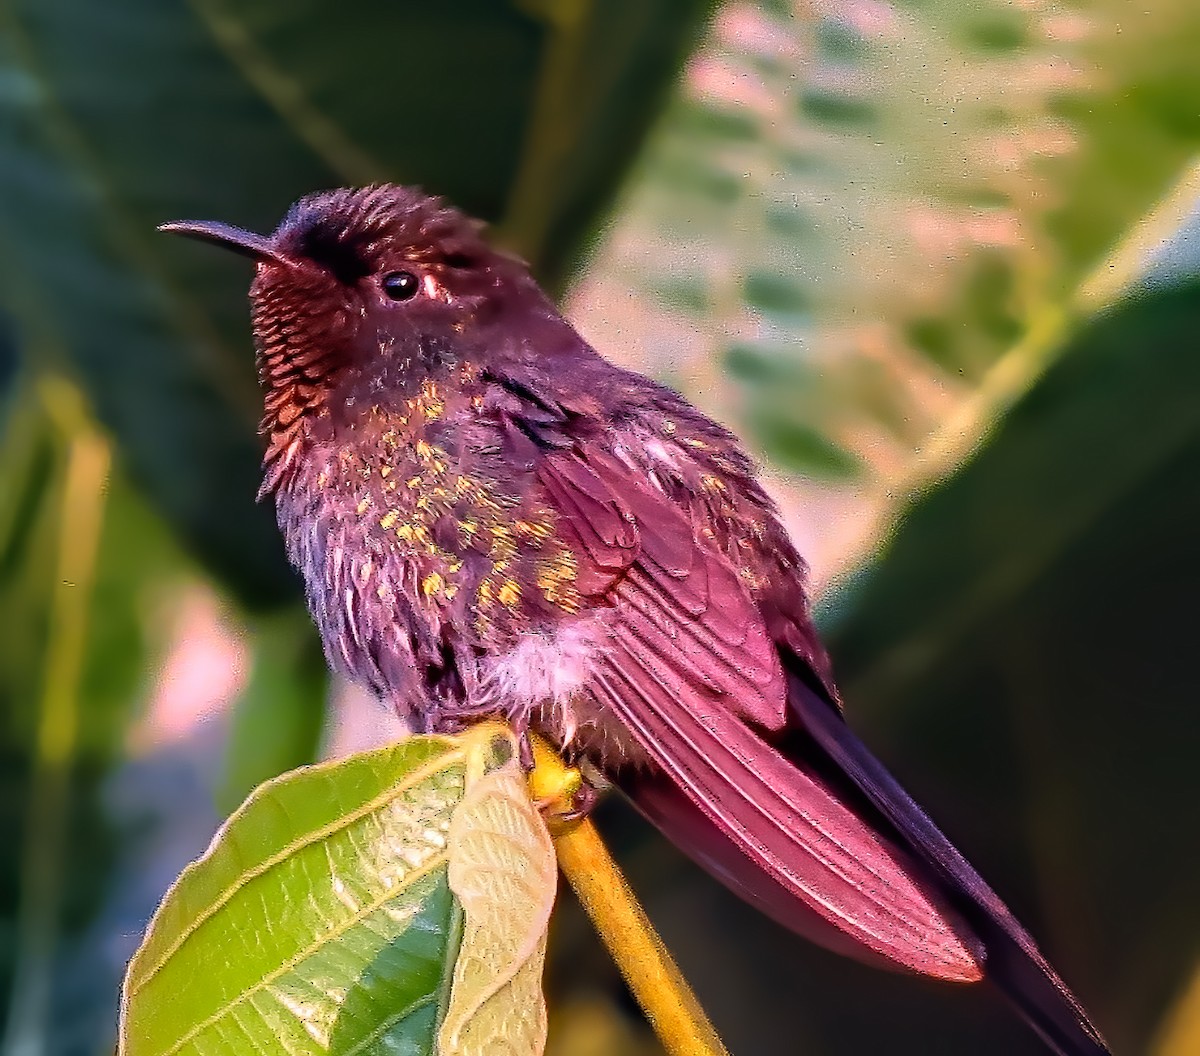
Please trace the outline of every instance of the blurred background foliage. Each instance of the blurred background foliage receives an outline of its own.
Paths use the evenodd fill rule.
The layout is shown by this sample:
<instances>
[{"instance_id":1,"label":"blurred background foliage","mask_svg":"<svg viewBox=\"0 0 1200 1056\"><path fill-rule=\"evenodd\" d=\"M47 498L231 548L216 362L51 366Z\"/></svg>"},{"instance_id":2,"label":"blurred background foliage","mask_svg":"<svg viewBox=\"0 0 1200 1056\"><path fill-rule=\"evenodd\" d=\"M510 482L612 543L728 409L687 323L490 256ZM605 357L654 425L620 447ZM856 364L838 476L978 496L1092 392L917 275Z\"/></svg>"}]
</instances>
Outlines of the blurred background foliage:
<instances>
[{"instance_id":1,"label":"blurred background foliage","mask_svg":"<svg viewBox=\"0 0 1200 1056\"><path fill-rule=\"evenodd\" d=\"M821 590L821 612L852 720L1037 933L1119 1051L1171 1056L1200 1050L1200 734L1193 662L1200 520L1200 259L1195 250L1200 182L1200 8L1190 1L784 0L716 5L678 0L457 0L443 5L205 0L88 5L75 0L14 0L0 9L0 755L0 1011L4 1054L109 1052L120 971L164 886L251 786L286 767L390 735L384 716L327 679L268 509L255 506L258 412L245 302L246 267L154 233L161 220L210 216L269 230L292 199L317 187L384 179L418 182L497 224L499 237L527 257L601 351L668 381L743 434L762 459ZM601 810L607 831L734 1053L1036 1053L1037 1043L992 996L872 972L786 936L701 875L616 801ZM559 1056L657 1051L583 919L563 898L550 957L551 1051Z\"/></svg>"}]
</instances>

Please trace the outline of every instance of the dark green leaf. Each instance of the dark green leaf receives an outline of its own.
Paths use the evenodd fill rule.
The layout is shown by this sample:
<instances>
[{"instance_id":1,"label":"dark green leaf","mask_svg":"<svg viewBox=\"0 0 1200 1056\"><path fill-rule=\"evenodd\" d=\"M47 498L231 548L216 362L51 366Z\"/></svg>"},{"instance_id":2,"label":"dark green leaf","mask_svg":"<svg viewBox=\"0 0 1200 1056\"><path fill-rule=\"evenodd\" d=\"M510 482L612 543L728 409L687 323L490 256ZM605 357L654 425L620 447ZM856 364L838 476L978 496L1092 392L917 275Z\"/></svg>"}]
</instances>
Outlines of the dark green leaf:
<instances>
[{"instance_id":1,"label":"dark green leaf","mask_svg":"<svg viewBox=\"0 0 1200 1056\"><path fill-rule=\"evenodd\" d=\"M371 4L353 11L315 2L202 0L190 5L139 1L111 10L73 0L26 1L7 7L0 21L0 145L6 158L0 180L0 236L5 244L0 296L25 337L34 332L72 359L102 420L114 431L130 473L206 562L247 601L265 605L298 597L269 508L254 506L260 448L253 431L259 414L245 304L248 268L154 233L155 224L175 218L217 218L269 231L295 197L323 186L387 179L424 184L478 215L501 222L505 236L554 288L561 286L707 13L707 3L685 0L589 5L567 17L558 7L462 0L446 5Z\"/></svg>"},{"instance_id":2,"label":"dark green leaf","mask_svg":"<svg viewBox=\"0 0 1200 1056\"><path fill-rule=\"evenodd\" d=\"M1195 722L1195 584L1200 581L1200 494L1195 485L1200 448L1200 360L1193 349L1200 324L1200 284L1144 298L1080 332L1056 367L1013 409L984 449L951 480L912 505L882 559L838 607L831 640L849 709L870 725L935 801L950 832L991 831L985 875L1015 874L1027 884L1035 862L1044 911L1058 926L1046 939L1119 1051L1145 1051L1166 1000L1193 969L1200 918L1193 894L1200 880L1191 816L1199 796L1200 725ZM1027 832L1018 827L1028 803Z\"/></svg>"},{"instance_id":3,"label":"dark green leaf","mask_svg":"<svg viewBox=\"0 0 1200 1056\"><path fill-rule=\"evenodd\" d=\"M793 320L804 317L811 304L808 294L797 274L764 269L751 271L745 278L744 287L745 298L749 306L775 319Z\"/></svg>"},{"instance_id":4,"label":"dark green leaf","mask_svg":"<svg viewBox=\"0 0 1200 1056\"><path fill-rule=\"evenodd\" d=\"M737 380L758 385L776 384L790 377L795 370L795 363L791 349L756 344L741 343L730 346L726 351L723 363L730 375Z\"/></svg>"}]
</instances>

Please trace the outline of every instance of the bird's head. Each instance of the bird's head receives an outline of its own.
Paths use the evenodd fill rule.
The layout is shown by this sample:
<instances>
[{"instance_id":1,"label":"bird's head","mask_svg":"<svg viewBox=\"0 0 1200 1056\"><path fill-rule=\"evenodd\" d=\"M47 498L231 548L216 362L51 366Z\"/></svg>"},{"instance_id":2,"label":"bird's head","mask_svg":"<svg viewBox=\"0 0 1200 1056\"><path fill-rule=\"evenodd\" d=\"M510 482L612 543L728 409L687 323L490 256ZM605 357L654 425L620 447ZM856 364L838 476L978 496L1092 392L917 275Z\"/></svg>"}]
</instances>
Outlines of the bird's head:
<instances>
[{"instance_id":1,"label":"bird's head","mask_svg":"<svg viewBox=\"0 0 1200 1056\"><path fill-rule=\"evenodd\" d=\"M526 306L540 310L549 305L522 262L491 247L482 237L480 225L439 199L400 185L380 185L315 193L296 202L271 236L259 235L221 223L184 221L162 225L162 230L221 245L257 261L250 296L261 380L267 390L267 431L282 412L287 418L314 408L347 376L374 374L385 368L391 377L427 370L433 360L452 358L500 318Z\"/></svg>"}]
</instances>

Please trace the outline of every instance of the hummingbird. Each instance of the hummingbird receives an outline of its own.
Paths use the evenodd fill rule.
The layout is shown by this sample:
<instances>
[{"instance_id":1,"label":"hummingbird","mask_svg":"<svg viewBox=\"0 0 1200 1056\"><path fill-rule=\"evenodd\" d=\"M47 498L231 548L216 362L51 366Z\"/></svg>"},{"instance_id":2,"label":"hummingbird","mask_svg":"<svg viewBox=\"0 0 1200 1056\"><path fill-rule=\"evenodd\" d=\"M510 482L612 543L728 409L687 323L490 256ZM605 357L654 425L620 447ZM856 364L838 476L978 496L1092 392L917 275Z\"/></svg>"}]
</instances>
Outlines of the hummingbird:
<instances>
[{"instance_id":1,"label":"hummingbird","mask_svg":"<svg viewBox=\"0 0 1200 1056\"><path fill-rule=\"evenodd\" d=\"M180 221L160 229L226 247L256 262L250 295L254 344L264 400L262 498L273 498L288 555L298 570L331 667L368 688L418 732L454 732L484 717L503 717L524 739L535 730L584 771L619 788L663 834L735 892L790 929L833 950L882 966L964 984L990 979L1059 1056L1097 1056L1110 1051L1084 1010L1003 902L850 729L810 611L805 565L736 437L662 384L605 360L565 319L522 261L491 246L480 223L418 189L386 184L313 193L294 204L270 236L215 222Z\"/></svg>"}]
</instances>

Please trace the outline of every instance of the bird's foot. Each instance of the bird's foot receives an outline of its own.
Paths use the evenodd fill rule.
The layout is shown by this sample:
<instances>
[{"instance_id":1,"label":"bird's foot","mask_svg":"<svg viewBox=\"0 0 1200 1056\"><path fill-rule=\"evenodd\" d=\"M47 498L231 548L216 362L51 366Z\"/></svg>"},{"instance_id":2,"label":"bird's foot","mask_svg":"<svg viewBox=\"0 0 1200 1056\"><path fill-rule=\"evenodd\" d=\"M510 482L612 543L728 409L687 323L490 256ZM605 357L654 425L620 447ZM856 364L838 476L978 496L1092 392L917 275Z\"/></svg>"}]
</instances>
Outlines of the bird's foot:
<instances>
[{"instance_id":1,"label":"bird's foot","mask_svg":"<svg viewBox=\"0 0 1200 1056\"><path fill-rule=\"evenodd\" d=\"M527 725L517 733L519 763L528 776L535 770L536 760L531 733Z\"/></svg>"},{"instance_id":2,"label":"bird's foot","mask_svg":"<svg viewBox=\"0 0 1200 1056\"><path fill-rule=\"evenodd\" d=\"M573 768L568 772L578 776L578 785L570 799L566 801L554 801L545 806L538 804L552 832L560 833L569 830L589 816L597 803L600 795L599 790L584 778L581 773Z\"/></svg>"},{"instance_id":3,"label":"bird's foot","mask_svg":"<svg viewBox=\"0 0 1200 1056\"><path fill-rule=\"evenodd\" d=\"M599 792L583 775L579 769L566 765L555 755L546 748L543 756L543 745L529 745L535 761L528 774L530 792L536 806L545 820L552 834L556 836L568 831L589 815L599 798Z\"/></svg>"},{"instance_id":4,"label":"bird's foot","mask_svg":"<svg viewBox=\"0 0 1200 1056\"><path fill-rule=\"evenodd\" d=\"M493 704L469 706L457 704L452 708L439 710L428 731L451 736L460 734L485 721L508 722L507 716ZM514 731L520 742L526 738L523 729L514 726ZM522 746L522 763L524 766L524 750Z\"/></svg>"}]
</instances>

